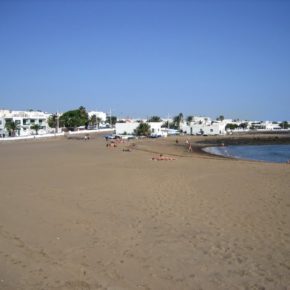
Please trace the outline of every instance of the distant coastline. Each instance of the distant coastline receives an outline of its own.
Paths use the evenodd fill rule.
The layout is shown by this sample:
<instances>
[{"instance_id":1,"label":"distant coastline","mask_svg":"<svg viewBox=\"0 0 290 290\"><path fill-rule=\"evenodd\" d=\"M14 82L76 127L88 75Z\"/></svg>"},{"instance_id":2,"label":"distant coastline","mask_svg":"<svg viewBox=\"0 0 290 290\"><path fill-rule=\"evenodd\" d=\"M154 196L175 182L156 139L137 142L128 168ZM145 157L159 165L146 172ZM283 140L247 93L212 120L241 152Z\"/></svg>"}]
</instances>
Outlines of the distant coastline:
<instances>
[{"instance_id":1,"label":"distant coastline","mask_svg":"<svg viewBox=\"0 0 290 290\"><path fill-rule=\"evenodd\" d=\"M274 133L261 134L261 133L252 134L230 135L226 136L206 137L202 140L196 142L196 144L203 146L201 147L210 146L218 146L225 145L223 146L232 145L265 145L286 144L290 144L290 132L286 134Z\"/></svg>"},{"instance_id":2,"label":"distant coastline","mask_svg":"<svg viewBox=\"0 0 290 290\"><path fill-rule=\"evenodd\" d=\"M199 140L193 144L194 151L199 154L218 158L237 159L235 157L211 153L210 150L205 150L206 148L213 147L230 146L234 145L238 146L245 145L245 146L249 145L285 145L290 144L290 134L275 134L247 134L231 136L227 136L211 137L207 139Z\"/></svg>"}]
</instances>

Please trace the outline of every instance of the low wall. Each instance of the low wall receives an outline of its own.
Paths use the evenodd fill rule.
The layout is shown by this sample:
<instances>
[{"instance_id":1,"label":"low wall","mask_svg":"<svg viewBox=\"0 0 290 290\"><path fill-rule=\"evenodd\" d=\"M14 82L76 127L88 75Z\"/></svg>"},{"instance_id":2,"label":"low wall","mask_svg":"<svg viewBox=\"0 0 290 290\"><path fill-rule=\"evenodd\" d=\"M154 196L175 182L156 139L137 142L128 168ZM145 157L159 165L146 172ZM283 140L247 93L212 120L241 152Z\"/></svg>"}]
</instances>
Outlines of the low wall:
<instances>
[{"instance_id":1,"label":"low wall","mask_svg":"<svg viewBox=\"0 0 290 290\"><path fill-rule=\"evenodd\" d=\"M38 135L24 136L10 137L0 138L0 142L3 141L11 141L26 140L33 139L48 138L61 136L68 135L87 134L93 133L106 132L110 132L114 130L110 128L111 129L105 128L107 129L88 130L74 131L63 132L59 133L46 134Z\"/></svg>"}]
</instances>

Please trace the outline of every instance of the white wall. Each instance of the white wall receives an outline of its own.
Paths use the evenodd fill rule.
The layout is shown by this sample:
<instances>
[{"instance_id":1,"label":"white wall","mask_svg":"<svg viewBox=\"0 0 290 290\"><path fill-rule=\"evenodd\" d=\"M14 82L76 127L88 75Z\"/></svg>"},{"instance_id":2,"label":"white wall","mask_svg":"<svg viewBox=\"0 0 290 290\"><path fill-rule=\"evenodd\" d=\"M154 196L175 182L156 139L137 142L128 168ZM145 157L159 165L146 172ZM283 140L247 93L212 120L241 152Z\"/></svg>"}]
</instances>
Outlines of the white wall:
<instances>
[{"instance_id":1,"label":"white wall","mask_svg":"<svg viewBox=\"0 0 290 290\"><path fill-rule=\"evenodd\" d=\"M115 126L115 130L117 135L121 135L126 133L127 134L134 134L134 130L138 127L140 123L136 122L131 122L129 123L116 123Z\"/></svg>"},{"instance_id":2,"label":"white wall","mask_svg":"<svg viewBox=\"0 0 290 290\"><path fill-rule=\"evenodd\" d=\"M115 127L116 133L117 135L121 134L120 135L127 133L125 134L134 134L134 130L141 124L138 122L129 122L127 123L116 123ZM151 132L154 134L161 134L161 128L162 122L148 122L148 123L150 126Z\"/></svg>"},{"instance_id":3,"label":"white wall","mask_svg":"<svg viewBox=\"0 0 290 290\"><path fill-rule=\"evenodd\" d=\"M202 132L207 135L221 135L226 134L225 128L226 124L222 122L218 123L206 124L193 124L193 123L185 128L187 130L185 130L187 134L192 134L194 135L199 134Z\"/></svg>"},{"instance_id":4,"label":"white wall","mask_svg":"<svg viewBox=\"0 0 290 290\"><path fill-rule=\"evenodd\" d=\"M148 122L149 126L150 124L151 133L156 134L161 134L161 125L164 123L162 122Z\"/></svg>"}]
</instances>

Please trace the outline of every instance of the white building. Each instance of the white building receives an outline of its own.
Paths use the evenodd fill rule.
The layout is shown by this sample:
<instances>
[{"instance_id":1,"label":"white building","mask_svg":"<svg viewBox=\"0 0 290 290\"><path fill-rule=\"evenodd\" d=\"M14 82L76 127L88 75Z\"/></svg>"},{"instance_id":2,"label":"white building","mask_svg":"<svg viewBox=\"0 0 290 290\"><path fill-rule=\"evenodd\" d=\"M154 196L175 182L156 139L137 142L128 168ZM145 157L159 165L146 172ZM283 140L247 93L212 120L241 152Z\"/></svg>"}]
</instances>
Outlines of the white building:
<instances>
[{"instance_id":1,"label":"white building","mask_svg":"<svg viewBox=\"0 0 290 290\"><path fill-rule=\"evenodd\" d=\"M14 122L18 125L18 129L15 131L16 136L27 136L31 135L36 134L35 130L31 128L34 125L39 125L40 129L38 130L38 134L44 134L49 133L50 129L47 122L49 117L51 114L39 111L18 111L4 110L0 110L0 135L1 137L5 136L9 136L9 132L6 130L5 126L6 122Z\"/></svg>"},{"instance_id":2,"label":"white building","mask_svg":"<svg viewBox=\"0 0 290 290\"><path fill-rule=\"evenodd\" d=\"M194 116L193 115L192 122L198 124L196 123L203 124L208 124L212 122L210 121L212 121L210 117Z\"/></svg>"},{"instance_id":3,"label":"white building","mask_svg":"<svg viewBox=\"0 0 290 290\"><path fill-rule=\"evenodd\" d=\"M226 130L225 129L227 122L221 121L212 121L211 118L207 117L193 117L192 121L190 123L184 122L180 125L181 130L187 134L194 135L222 135L226 134Z\"/></svg>"},{"instance_id":4,"label":"white building","mask_svg":"<svg viewBox=\"0 0 290 290\"><path fill-rule=\"evenodd\" d=\"M140 123L138 122L117 122L115 125L115 133L118 135L123 135L130 134L128 135L134 134L135 129L139 126Z\"/></svg>"},{"instance_id":5,"label":"white building","mask_svg":"<svg viewBox=\"0 0 290 290\"><path fill-rule=\"evenodd\" d=\"M213 121L212 123L208 124L193 124L190 126L190 130L189 134L194 135L199 135L197 134L204 135L222 135L226 134L226 129L225 131L226 123L224 122L217 122Z\"/></svg>"},{"instance_id":6,"label":"white building","mask_svg":"<svg viewBox=\"0 0 290 290\"><path fill-rule=\"evenodd\" d=\"M280 128L279 123L270 121L251 121L250 123L249 121L249 126L251 129L265 131L281 130L281 126Z\"/></svg>"},{"instance_id":7,"label":"white building","mask_svg":"<svg viewBox=\"0 0 290 290\"><path fill-rule=\"evenodd\" d=\"M135 130L140 124L140 122L124 122L120 123L116 123L115 126L116 134L118 135L131 134L129 135L134 134ZM150 125L151 132L154 136L155 135L163 136L164 134L161 129L161 124L162 126L163 122L148 122L149 126Z\"/></svg>"},{"instance_id":8,"label":"white building","mask_svg":"<svg viewBox=\"0 0 290 290\"><path fill-rule=\"evenodd\" d=\"M93 115L96 115L96 118L100 118L101 120L101 122L106 122L107 115L105 114L107 113L96 111L90 111L89 113L88 111L88 115L90 119Z\"/></svg>"}]
</instances>

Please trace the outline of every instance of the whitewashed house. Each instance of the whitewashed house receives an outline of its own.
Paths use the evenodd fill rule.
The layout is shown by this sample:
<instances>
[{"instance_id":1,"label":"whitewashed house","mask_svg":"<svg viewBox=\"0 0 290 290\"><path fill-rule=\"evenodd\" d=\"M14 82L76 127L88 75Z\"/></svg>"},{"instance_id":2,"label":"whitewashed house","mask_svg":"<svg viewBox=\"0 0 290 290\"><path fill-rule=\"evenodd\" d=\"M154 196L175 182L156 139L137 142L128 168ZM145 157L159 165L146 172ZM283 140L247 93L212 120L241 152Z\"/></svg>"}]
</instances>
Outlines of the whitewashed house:
<instances>
[{"instance_id":1,"label":"whitewashed house","mask_svg":"<svg viewBox=\"0 0 290 290\"><path fill-rule=\"evenodd\" d=\"M140 123L136 122L117 122L115 125L115 133L118 135L125 135L129 134L130 135L134 134L135 129L139 126Z\"/></svg>"},{"instance_id":2,"label":"whitewashed house","mask_svg":"<svg viewBox=\"0 0 290 290\"><path fill-rule=\"evenodd\" d=\"M272 130L270 131L275 130L281 130L281 128L278 123L270 121L264 121L266 131L267 130Z\"/></svg>"},{"instance_id":3,"label":"whitewashed house","mask_svg":"<svg viewBox=\"0 0 290 290\"><path fill-rule=\"evenodd\" d=\"M107 114L103 112L97 111L90 111L89 110L88 115L90 119L94 114L96 117L96 118L100 118L101 122L106 122Z\"/></svg>"},{"instance_id":4,"label":"whitewashed house","mask_svg":"<svg viewBox=\"0 0 290 290\"><path fill-rule=\"evenodd\" d=\"M51 114L39 111L20 111L4 110L0 110L0 137L9 136L9 132L6 130L5 126L6 122L13 121L18 125L18 129L15 131L16 136L27 136L31 135L36 134L35 130L31 128L34 125L39 125L40 129L38 130L38 134L46 134L50 132L50 129L48 125L48 119Z\"/></svg>"},{"instance_id":5,"label":"whitewashed house","mask_svg":"<svg viewBox=\"0 0 290 290\"><path fill-rule=\"evenodd\" d=\"M130 135L135 133L135 129L140 125L140 122L136 122L132 121L134 122L117 122L115 125L115 131L117 135L124 135L128 134ZM151 130L151 134L153 135L160 136L166 135L162 132L161 127L163 123L164 122L147 122L149 125Z\"/></svg>"},{"instance_id":6,"label":"whitewashed house","mask_svg":"<svg viewBox=\"0 0 290 290\"><path fill-rule=\"evenodd\" d=\"M281 130L281 128L278 123L270 121L252 121L248 123L251 129L259 131L266 131Z\"/></svg>"},{"instance_id":7,"label":"whitewashed house","mask_svg":"<svg viewBox=\"0 0 290 290\"><path fill-rule=\"evenodd\" d=\"M89 111L88 114L89 119L93 116L95 115L98 120L98 117L100 121L98 125L98 128L107 128L105 127L110 125L111 124L106 124L107 116L108 115L104 112L98 111ZM97 125L91 125L90 124L89 129L97 129Z\"/></svg>"},{"instance_id":8,"label":"whitewashed house","mask_svg":"<svg viewBox=\"0 0 290 290\"><path fill-rule=\"evenodd\" d=\"M226 134L226 129L225 131L226 124L227 123L214 121L209 124L193 124L190 126L190 130L189 134L194 135L222 135Z\"/></svg>"},{"instance_id":9,"label":"whitewashed house","mask_svg":"<svg viewBox=\"0 0 290 290\"><path fill-rule=\"evenodd\" d=\"M221 121L212 121L211 118L207 117L193 117L192 121L190 123L184 122L181 125L181 130L187 134L194 135L222 135L226 134L226 130L225 129L227 122Z\"/></svg>"}]
</instances>

